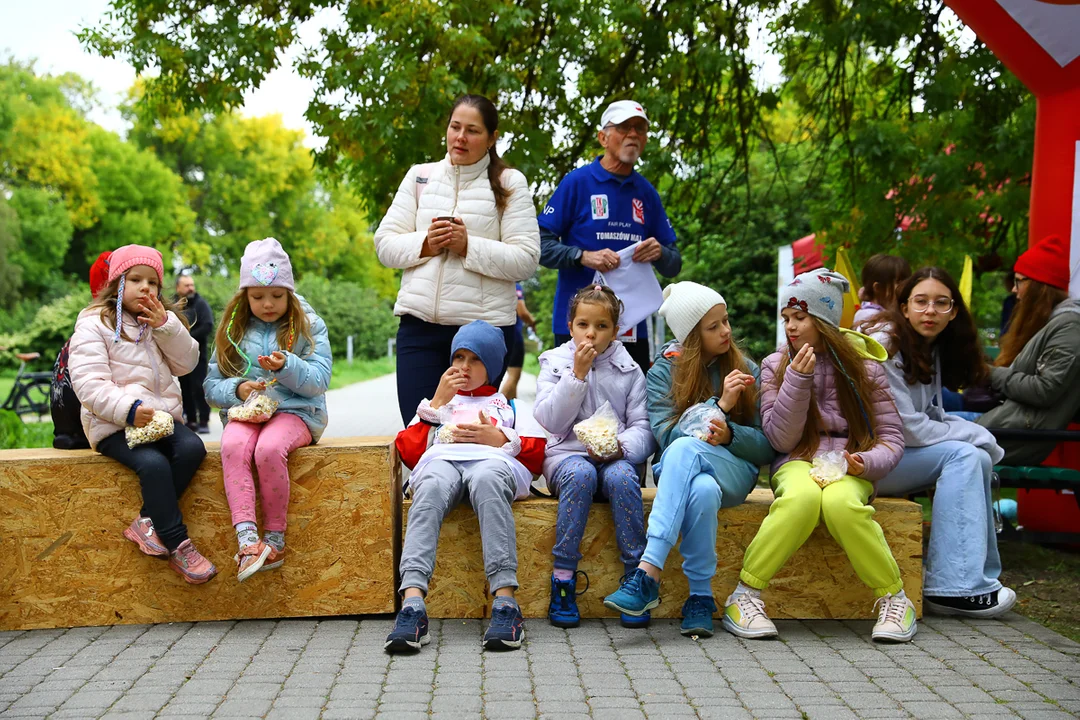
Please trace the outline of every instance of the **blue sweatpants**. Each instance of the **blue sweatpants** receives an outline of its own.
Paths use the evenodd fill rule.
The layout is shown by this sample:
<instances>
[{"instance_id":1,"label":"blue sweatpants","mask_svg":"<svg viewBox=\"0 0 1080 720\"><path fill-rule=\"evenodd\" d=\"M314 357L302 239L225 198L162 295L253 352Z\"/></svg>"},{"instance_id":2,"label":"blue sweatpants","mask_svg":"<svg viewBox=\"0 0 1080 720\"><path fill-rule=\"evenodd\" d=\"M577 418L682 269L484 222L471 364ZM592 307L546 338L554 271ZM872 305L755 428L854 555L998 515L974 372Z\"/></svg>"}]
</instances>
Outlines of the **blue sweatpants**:
<instances>
[{"instance_id":1,"label":"blue sweatpants","mask_svg":"<svg viewBox=\"0 0 1080 720\"><path fill-rule=\"evenodd\" d=\"M719 509L741 504L753 489L758 473L758 467L735 456L724 447L711 445L695 438L681 437L672 442L664 452L659 463L654 470L657 474L657 492L648 522L647 543L642 560L662 569L668 555L681 534L682 540L679 549L684 559L682 569L688 579L690 594L712 596L711 579L715 575L717 563L716 544Z\"/></svg>"},{"instance_id":2,"label":"blue sweatpants","mask_svg":"<svg viewBox=\"0 0 1080 720\"><path fill-rule=\"evenodd\" d=\"M571 456L559 464L549 485L552 493L558 496L559 502L556 531L556 542L553 549L555 569L575 571L582 556L580 549L590 508L599 488L602 496L610 502L621 560L628 572L638 565L645 545L644 518L640 484L635 466L626 460L597 464L586 456Z\"/></svg>"}]
</instances>

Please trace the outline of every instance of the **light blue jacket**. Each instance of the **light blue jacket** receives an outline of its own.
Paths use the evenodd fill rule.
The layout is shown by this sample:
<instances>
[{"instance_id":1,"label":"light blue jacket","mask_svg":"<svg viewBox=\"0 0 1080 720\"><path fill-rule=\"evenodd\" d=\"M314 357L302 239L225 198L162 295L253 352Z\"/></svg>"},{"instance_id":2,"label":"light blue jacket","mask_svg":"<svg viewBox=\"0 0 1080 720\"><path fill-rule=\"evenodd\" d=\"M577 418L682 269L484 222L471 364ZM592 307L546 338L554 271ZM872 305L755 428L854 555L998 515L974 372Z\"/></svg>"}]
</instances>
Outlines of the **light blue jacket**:
<instances>
[{"instance_id":1,"label":"light blue jacket","mask_svg":"<svg viewBox=\"0 0 1080 720\"><path fill-rule=\"evenodd\" d=\"M256 381L271 375L279 381L268 387L268 395L279 402L278 411L296 415L304 421L310 431L313 442L318 442L328 422L325 397L330 381L332 369L332 354L325 323L302 297L297 296L307 315L315 345L313 353L305 338L298 338L293 352L284 351L286 362L282 369L275 373L268 373L257 364L256 359L259 355L268 355L280 349L277 342L277 331L281 321L270 324L251 316L240 346L252 361L252 366L244 377L224 377L219 370L215 354L210 361L204 387L207 402L214 407L222 408L221 417L223 423L227 422L227 409L243 403L236 394L238 386L246 380Z\"/></svg>"}]
</instances>

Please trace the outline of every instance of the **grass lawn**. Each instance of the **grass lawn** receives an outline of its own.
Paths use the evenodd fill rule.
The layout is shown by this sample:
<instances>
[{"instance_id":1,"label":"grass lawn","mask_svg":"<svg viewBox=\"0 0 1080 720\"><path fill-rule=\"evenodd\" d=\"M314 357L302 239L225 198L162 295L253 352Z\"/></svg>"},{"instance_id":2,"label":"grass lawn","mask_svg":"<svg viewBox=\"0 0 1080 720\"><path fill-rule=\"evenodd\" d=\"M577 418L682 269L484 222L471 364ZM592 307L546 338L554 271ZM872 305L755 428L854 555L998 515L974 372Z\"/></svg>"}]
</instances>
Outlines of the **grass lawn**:
<instances>
[{"instance_id":1,"label":"grass lawn","mask_svg":"<svg viewBox=\"0 0 1080 720\"><path fill-rule=\"evenodd\" d=\"M526 352L523 364L523 372L530 374L535 376L539 374L539 365L538 356L536 353Z\"/></svg>"},{"instance_id":2,"label":"grass lawn","mask_svg":"<svg viewBox=\"0 0 1080 720\"><path fill-rule=\"evenodd\" d=\"M374 360L361 359L355 360L351 365L344 361L338 361L334 363L330 386L331 390L341 388L359 382L379 377L395 372L395 359L382 357Z\"/></svg>"},{"instance_id":3,"label":"grass lawn","mask_svg":"<svg viewBox=\"0 0 1080 720\"><path fill-rule=\"evenodd\" d=\"M1071 549L1049 547L1017 542L1001 542L999 546L1003 568L1001 581L1016 591L1018 596L1016 611L1075 641L1080 642L1080 552Z\"/></svg>"},{"instance_id":4,"label":"grass lawn","mask_svg":"<svg viewBox=\"0 0 1080 720\"><path fill-rule=\"evenodd\" d=\"M2 404L7 398L14 383L16 373L13 371L6 371L0 375L0 404Z\"/></svg>"}]
</instances>

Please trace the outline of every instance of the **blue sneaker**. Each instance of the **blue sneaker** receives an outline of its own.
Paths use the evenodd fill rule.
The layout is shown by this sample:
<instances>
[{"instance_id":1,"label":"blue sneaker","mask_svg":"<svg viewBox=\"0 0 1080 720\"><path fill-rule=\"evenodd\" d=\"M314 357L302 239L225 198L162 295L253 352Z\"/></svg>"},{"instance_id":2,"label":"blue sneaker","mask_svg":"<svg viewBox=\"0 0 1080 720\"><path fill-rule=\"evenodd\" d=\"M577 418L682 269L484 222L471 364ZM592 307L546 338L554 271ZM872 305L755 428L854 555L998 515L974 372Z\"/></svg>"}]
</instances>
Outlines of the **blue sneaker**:
<instances>
[{"instance_id":1,"label":"blue sneaker","mask_svg":"<svg viewBox=\"0 0 1080 720\"><path fill-rule=\"evenodd\" d=\"M430 642L428 617L425 611L421 611L409 606L404 606L397 616L394 628L387 638L384 644L384 650L389 653L402 652L415 652L420 650L422 646Z\"/></svg>"},{"instance_id":2,"label":"blue sneaker","mask_svg":"<svg viewBox=\"0 0 1080 720\"><path fill-rule=\"evenodd\" d=\"M551 596L548 613L549 620L553 626L563 628L577 628L580 623L580 613L575 599L588 590L589 583L587 574L582 571L578 571L571 580L563 581L551 576ZM576 592L576 584L577 574L584 575L586 584L585 588L580 592Z\"/></svg>"},{"instance_id":3,"label":"blue sneaker","mask_svg":"<svg viewBox=\"0 0 1080 720\"><path fill-rule=\"evenodd\" d=\"M483 647L488 650L508 650L520 648L525 636L524 625L524 619L519 606L515 602L492 607L492 618L483 637Z\"/></svg>"},{"instance_id":4,"label":"blue sneaker","mask_svg":"<svg viewBox=\"0 0 1080 720\"><path fill-rule=\"evenodd\" d=\"M691 636L710 637L714 635L713 614L718 610L712 596L690 595L682 607L682 619L680 631L683 636Z\"/></svg>"},{"instance_id":5,"label":"blue sneaker","mask_svg":"<svg viewBox=\"0 0 1080 720\"><path fill-rule=\"evenodd\" d=\"M604 599L605 607L631 616L640 617L650 610L659 605L659 583L651 578L644 570L638 568L622 577L619 589Z\"/></svg>"},{"instance_id":6,"label":"blue sneaker","mask_svg":"<svg viewBox=\"0 0 1080 720\"><path fill-rule=\"evenodd\" d=\"M642 616L635 616L624 613L620 613L620 622L623 627L631 629L636 629L648 627L651 621L651 612L647 611Z\"/></svg>"}]
</instances>

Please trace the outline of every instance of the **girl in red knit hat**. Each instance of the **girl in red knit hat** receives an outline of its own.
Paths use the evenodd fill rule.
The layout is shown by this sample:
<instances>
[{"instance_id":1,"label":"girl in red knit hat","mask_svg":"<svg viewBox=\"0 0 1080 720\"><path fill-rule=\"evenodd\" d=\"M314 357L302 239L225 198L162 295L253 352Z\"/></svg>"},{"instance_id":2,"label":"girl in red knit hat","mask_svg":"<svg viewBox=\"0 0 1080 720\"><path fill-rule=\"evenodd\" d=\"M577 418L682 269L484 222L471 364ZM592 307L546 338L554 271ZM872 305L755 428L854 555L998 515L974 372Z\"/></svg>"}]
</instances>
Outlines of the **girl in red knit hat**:
<instances>
[{"instance_id":1,"label":"girl in red knit hat","mask_svg":"<svg viewBox=\"0 0 1080 720\"><path fill-rule=\"evenodd\" d=\"M181 393L176 376L190 373L198 362L199 348L182 319L162 295L163 256L154 248L129 244L111 253L107 284L79 316L70 345L69 369L73 388L82 405L82 424L92 447L135 471L139 478L143 504L139 514L123 534L145 554L169 559L169 565L191 584L205 583L217 572L213 564L198 552L189 538L178 503L206 454L202 439L183 424ZM168 413L173 419L173 433L154 441L129 446L127 429L147 427L158 413Z\"/></svg>"},{"instance_id":2,"label":"girl in red knit hat","mask_svg":"<svg viewBox=\"0 0 1080 720\"><path fill-rule=\"evenodd\" d=\"M1004 403L979 418L980 425L992 428L1064 429L1080 410L1080 302L1069 297L1069 252L1067 243L1056 234L1043 239L1019 257L1014 267L1017 306L1001 344L1001 351L991 372L991 387L1005 398ZM1004 464L1039 464L1052 451L1054 443L1013 442L1003 441L1001 445L1005 450Z\"/></svg>"}]
</instances>

